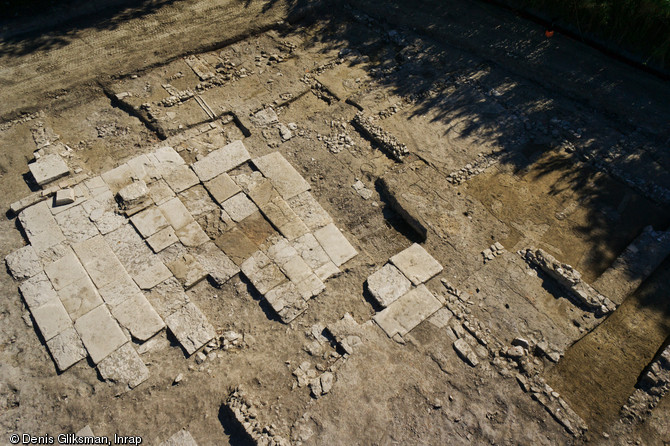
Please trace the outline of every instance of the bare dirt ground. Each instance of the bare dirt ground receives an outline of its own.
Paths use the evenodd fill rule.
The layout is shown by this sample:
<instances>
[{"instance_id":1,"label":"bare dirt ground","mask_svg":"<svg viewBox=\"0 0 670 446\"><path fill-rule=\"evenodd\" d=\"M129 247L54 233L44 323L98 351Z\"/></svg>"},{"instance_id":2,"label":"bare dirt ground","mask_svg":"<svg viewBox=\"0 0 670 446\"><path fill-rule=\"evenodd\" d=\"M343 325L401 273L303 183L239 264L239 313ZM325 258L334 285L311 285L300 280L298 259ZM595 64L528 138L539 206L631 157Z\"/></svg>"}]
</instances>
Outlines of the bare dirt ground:
<instances>
[{"instance_id":1,"label":"bare dirt ground","mask_svg":"<svg viewBox=\"0 0 670 446\"><path fill-rule=\"evenodd\" d=\"M202 362L186 354L168 329L156 334L154 347L141 355L151 376L132 391L103 379L88 359L59 374L10 273L0 275L0 437L3 445L12 433L53 434L77 431L88 424L96 435L141 435L145 444L159 444L184 427L201 446L254 443L224 405L232 389L242 385L257 403L257 420L294 444L670 444L670 403L666 396L643 422L621 421L619 411L670 334L667 259L613 313L603 316L579 304L557 281L526 263L516 251L534 246L577 268L586 283L594 283L647 225L666 232L670 223L670 177L669 85L559 35L546 40L542 29L491 6L472 2L341 2L187 0L156 2L70 19L40 17L31 23L4 24L0 47L0 205L5 209L37 188L27 171L34 152L46 142L67 144L62 154L71 170L96 176L137 155L152 152L165 136L188 164L231 141L242 139L253 158L278 150L312 186L312 193L358 252L290 324L283 324L241 272L217 289L204 280L186 292L218 332L244 333L245 347L215 351ZM392 257L417 241L445 268L426 285L453 315L448 323L428 318L402 337L391 339L371 320L380 309L367 291L366 279ZM354 318L359 345L339 363L331 391L316 399L293 373L301 365L321 373L342 350L342 340L313 336L348 313ZM378 127L406 145L409 155L399 163L352 123L360 110ZM15 216L9 211L0 224L0 254L4 257L27 243ZM248 220L239 227L259 245L273 229L266 223ZM479 362L473 367L453 348L455 339L465 340ZM211 239L224 234L227 228L204 217L199 220ZM506 353L518 337L529 342L521 358ZM267 126L254 117L269 106L279 119ZM486 262L481 253L498 241L505 249ZM540 379L550 387L526 388L525 383ZM291 127L291 138L282 137L278 123ZM465 293L457 299L445 282ZM219 207L206 193L204 206ZM364 192L351 187L361 181Z\"/></svg>"}]
</instances>

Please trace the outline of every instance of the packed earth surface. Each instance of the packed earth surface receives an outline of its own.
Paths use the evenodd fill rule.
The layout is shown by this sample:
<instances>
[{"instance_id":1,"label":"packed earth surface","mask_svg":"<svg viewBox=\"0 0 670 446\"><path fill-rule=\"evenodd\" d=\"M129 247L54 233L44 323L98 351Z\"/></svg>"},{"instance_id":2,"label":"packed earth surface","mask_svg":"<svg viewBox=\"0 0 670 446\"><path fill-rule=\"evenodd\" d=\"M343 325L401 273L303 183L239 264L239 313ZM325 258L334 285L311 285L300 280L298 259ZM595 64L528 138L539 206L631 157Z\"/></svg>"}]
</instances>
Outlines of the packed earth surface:
<instances>
[{"instance_id":1,"label":"packed earth surface","mask_svg":"<svg viewBox=\"0 0 670 446\"><path fill-rule=\"evenodd\" d=\"M0 253L7 267L0 277L0 444L53 438L54 444L76 444L77 438L108 439L111 444L193 445L452 444L546 445L565 444L670 445L670 193L670 85L558 33L546 38L543 28L490 4L462 0L405 2L359 1L339 2L206 0L148 1L131 6L109 0L102 9L56 7L46 13L0 21L0 206Z\"/></svg>"}]
</instances>

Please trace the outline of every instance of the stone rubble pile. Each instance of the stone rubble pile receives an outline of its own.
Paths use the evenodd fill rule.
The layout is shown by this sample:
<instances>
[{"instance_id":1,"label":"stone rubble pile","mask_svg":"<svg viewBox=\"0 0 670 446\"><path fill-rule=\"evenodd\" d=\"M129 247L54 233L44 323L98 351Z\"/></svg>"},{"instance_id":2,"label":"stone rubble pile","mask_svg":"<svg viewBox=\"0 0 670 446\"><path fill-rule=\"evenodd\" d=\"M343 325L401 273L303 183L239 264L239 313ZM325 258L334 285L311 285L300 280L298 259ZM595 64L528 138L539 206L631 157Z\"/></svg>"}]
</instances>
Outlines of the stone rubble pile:
<instances>
[{"instance_id":1,"label":"stone rubble pile","mask_svg":"<svg viewBox=\"0 0 670 446\"><path fill-rule=\"evenodd\" d=\"M278 434L276 426L272 425L263 425L259 419L257 405L250 400L244 388L241 386L231 392L226 401L225 404L253 441L260 446L287 446L291 443L286 439Z\"/></svg>"},{"instance_id":2,"label":"stone rubble pile","mask_svg":"<svg viewBox=\"0 0 670 446\"><path fill-rule=\"evenodd\" d=\"M409 151L405 144L403 144L397 140L394 136L384 130L380 127L373 124L371 119L366 117L362 112L358 112L352 121L354 126L367 138L377 145L390 156L397 161L401 162L409 153Z\"/></svg>"},{"instance_id":3,"label":"stone rubble pile","mask_svg":"<svg viewBox=\"0 0 670 446\"><path fill-rule=\"evenodd\" d=\"M662 398L667 394L670 389L670 345L667 345L658 357L650 363L641 377L637 385L635 390L621 410L622 417L632 420L640 422L644 420L650 415L652 410L657 406Z\"/></svg>"},{"instance_id":4,"label":"stone rubble pile","mask_svg":"<svg viewBox=\"0 0 670 446\"><path fill-rule=\"evenodd\" d=\"M481 252L484 262L485 263L504 253L505 252L504 248L502 244L497 241L488 248Z\"/></svg>"},{"instance_id":5,"label":"stone rubble pile","mask_svg":"<svg viewBox=\"0 0 670 446\"><path fill-rule=\"evenodd\" d=\"M529 264L540 268L559 283L563 287L582 305L587 309L601 315L608 314L616 309L616 305L609 299L601 295L592 287L581 279L581 274L569 265L561 263L552 256L541 249L536 249L532 247L518 252Z\"/></svg>"}]
</instances>

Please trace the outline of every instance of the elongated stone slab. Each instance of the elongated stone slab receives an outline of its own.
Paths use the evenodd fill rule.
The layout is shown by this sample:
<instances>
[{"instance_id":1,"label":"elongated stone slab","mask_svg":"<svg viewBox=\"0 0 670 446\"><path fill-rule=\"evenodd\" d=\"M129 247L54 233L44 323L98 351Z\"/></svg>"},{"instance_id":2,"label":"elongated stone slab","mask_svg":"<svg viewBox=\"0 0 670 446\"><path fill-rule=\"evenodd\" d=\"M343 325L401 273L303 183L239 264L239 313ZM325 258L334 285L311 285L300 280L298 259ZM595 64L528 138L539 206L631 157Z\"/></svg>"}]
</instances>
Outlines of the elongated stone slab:
<instances>
[{"instance_id":1,"label":"elongated stone slab","mask_svg":"<svg viewBox=\"0 0 670 446\"><path fill-rule=\"evenodd\" d=\"M146 341L166 326L145 296L138 289L138 292L118 305L111 309L111 313L123 327L127 329L133 337L141 341Z\"/></svg>"},{"instance_id":2,"label":"elongated stone slab","mask_svg":"<svg viewBox=\"0 0 670 446\"><path fill-rule=\"evenodd\" d=\"M170 225L176 230L181 228L194 221L195 221L193 217L188 210L183 204L179 198L175 197L160 205L159 208Z\"/></svg>"},{"instance_id":3,"label":"elongated stone slab","mask_svg":"<svg viewBox=\"0 0 670 446\"><path fill-rule=\"evenodd\" d=\"M6 256L5 261L10 272L15 280L21 280L29 278L35 275L43 270L42 264L34 249L31 245L27 245L18 249Z\"/></svg>"},{"instance_id":4,"label":"elongated stone slab","mask_svg":"<svg viewBox=\"0 0 670 446\"><path fill-rule=\"evenodd\" d=\"M264 294L284 282L287 279L277 265L273 262L261 251L257 251L252 256L242 263L240 267L242 271L260 293Z\"/></svg>"},{"instance_id":5,"label":"elongated stone slab","mask_svg":"<svg viewBox=\"0 0 670 446\"><path fill-rule=\"evenodd\" d=\"M48 341L65 330L72 327L72 321L59 298L53 298L40 306L31 310L31 312L45 341Z\"/></svg>"},{"instance_id":6,"label":"elongated stone slab","mask_svg":"<svg viewBox=\"0 0 670 446\"><path fill-rule=\"evenodd\" d=\"M324 227L314 231L314 236L321 245L332 261L338 267L358 254L354 248L335 225L332 223Z\"/></svg>"},{"instance_id":7,"label":"elongated stone slab","mask_svg":"<svg viewBox=\"0 0 670 446\"><path fill-rule=\"evenodd\" d=\"M398 334L403 336L414 328L421 322L441 308L442 304L435 297L423 284L418 287L413 289L398 299L386 308L375 315L373 319L384 331L391 338Z\"/></svg>"},{"instance_id":8,"label":"elongated stone slab","mask_svg":"<svg viewBox=\"0 0 670 446\"><path fill-rule=\"evenodd\" d=\"M239 186L232 180L228 174L223 173L206 182L205 183L205 187L219 205L236 194L240 192Z\"/></svg>"},{"instance_id":9,"label":"elongated stone slab","mask_svg":"<svg viewBox=\"0 0 670 446\"><path fill-rule=\"evenodd\" d=\"M236 140L220 149L213 151L204 158L198 161L192 165L193 169L199 177L201 181L208 181L223 173L224 173L236 167L250 159L250 155L241 140Z\"/></svg>"},{"instance_id":10,"label":"elongated stone slab","mask_svg":"<svg viewBox=\"0 0 670 446\"><path fill-rule=\"evenodd\" d=\"M149 237L169 225L163 214L159 208L155 206L152 206L132 216L130 219L133 225L144 238Z\"/></svg>"},{"instance_id":11,"label":"elongated stone slab","mask_svg":"<svg viewBox=\"0 0 670 446\"><path fill-rule=\"evenodd\" d=\"M40 272L24 282L20 285L19 289L27 305L31 310L40 306L52 299L58 297L50 280L44 272Z\"/></svg>"},{"instance_id":12,"label":"elongated stone slab","mask_svg":"<svg viewBox=\"0 0 670 446\"><path fill-rule=\"evenodd\" d=\"M305 191L287 200L289 206L304 223L309 229L313 231L334 222L332 218L317 201L309 191Z\"/></svg>"},{"instance_id":13,"label":"elongated stone slab","mask_svg":"<svg viewBox=\"0 0 670 446\"><path fill-rule=\"evenodd\" d=\"M59 290L70 284L88 277L88 276L83 266L73 251L69 248L67 248L67 253L59 259L45 266L45 271L53 285L54 289Z\"/></svg>"},{"instance_id":14,"label":"elongated stone slab","mask_svg":"<svg viewBox=\"0 0 670 446\"><path fill-rule=\"evenodd\" d=\"M420 245L414 244L397 254L391 257L390 260L415 286L425 282L437 274L442 271L443 267Z\"/></svg>"},{"instance_id":15,"label":"elongated stone slab","mask_svg":"<svg viewBox=\"0 0 670 446\"><path fill-rule=\"evenodd\" d=\"M289 199L311 188L309 184L279 152L275 152L253 160L254 165L262 172L265 177L269 178L275 188L284 199Z\"/></svg>"},{"instance_id":16,"label":"elongated stone slab","mask_svg":"<svg viewBox=\"0 0 670 446\"><path fill-rule=\"evenodd\" d=\"M46 202L41 202L23 210L19 215L19 220L30 243L33 247L38 255L53 246L65 241L65 237L52 214Z\"/></svg>"},{"instance_id":17,"label":"elongated stone slab","mask_svg":"<svg viewBox=\"0 0 670 446\"><path fill-rule=\"evenodd\" d=\"M72 320L76 321L80 317L97 307L103 304L103 301L92 282L88 277L84 277L72 283L71 283L57 291L58 296L60 299Z\"/></svg>"},{"instance_id":18,"label":"elongated stone slab","mask_svg":"<svg viewBox=\"0 0 670 446\"><path fill-rule=\"evenodd\" d=\"M73 245L73 249L81 262L84 268L98 288L103 288L110 284L123 282L129 278L128 274L119 260L105 240L101 235Z\"/></svg>"},{"instance_id":19,"label":"elongated stone slab","mask_svg":"<svg viewBox=\"0 0 670 446\"><path fill-rule=\"evenodd\" d=\"M207 272L216 285L221 286L233 276L240 271L239 267L220 249L211 241L200 246L193 254L193 255Z\"/></svg>"}]
</instances>

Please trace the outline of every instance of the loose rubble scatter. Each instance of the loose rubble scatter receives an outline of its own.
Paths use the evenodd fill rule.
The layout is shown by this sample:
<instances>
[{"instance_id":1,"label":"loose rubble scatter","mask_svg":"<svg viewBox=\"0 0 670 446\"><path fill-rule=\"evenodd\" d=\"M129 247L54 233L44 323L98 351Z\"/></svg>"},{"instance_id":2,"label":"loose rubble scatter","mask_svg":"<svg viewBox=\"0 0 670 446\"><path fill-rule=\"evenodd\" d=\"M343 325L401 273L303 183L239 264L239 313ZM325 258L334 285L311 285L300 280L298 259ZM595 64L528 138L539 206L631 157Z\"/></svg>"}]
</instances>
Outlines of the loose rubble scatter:
<instances>
[{"instance_id":1,"label":"loose rubble scatter","mask_svg":"<svg viewBox=\"0 0 670 446\"><path fill-rule=\"evenodd\" d=\"M528 262L532 265L539 267L554 279L569 292L582 305L586 308L600 315L608 314L616 309L616 305L608 298L600 294L592 287L581 279L581 274L569 265L558 262L553 256L540 249L531 248L525 250L519 251L519 254Z\"/></svg>"},{"instance_id":2,"label":"loose rubble scatter","mask_svg":"<svg viewBox=\"0 0 670 446\"><path fill-rule=\"evenodd\" d=\"M242 427L256 444L266 446L272 445L283 446L287 446L291 443L286 439L278 434L276 426L272 425L263 425L258 418L258 410L256 406L248 397L244 388L240 386L229 394L225 404L229 410Z\"/></svg>"},{"instance_id":3,"label":"loose rubble scatter","mask_svg":"<svg viewBox=\"0 0 670 446\"><path fill-rule=\"evenodd\" d=\"M645 420L663 397L667 394L670 389L670 345L667 345L658 357L650 363L642 375L637 385L635 390L621 410L622 417L625 417L631 420L641 421Z\"/></svg>"},{"instance_id":4,"label":"loose rubble scatter","mask_svg":"<svg viewBox=\"0 0 670 446\"><path fill-rule=\"evenodd\" d=\"M362 112L358 112L353 121L354 126L366 137L379 147L391 157L395 160L401 162L409 153L409 151L405 144L400 143L394 136L374 124L373 123L371 118L365 116Z\"/></svg>"}]
</instances>

